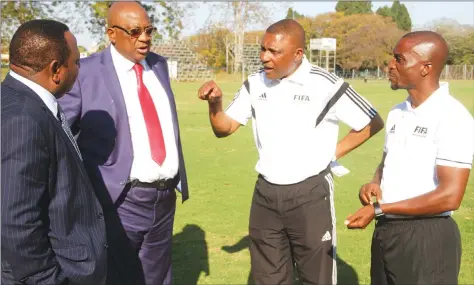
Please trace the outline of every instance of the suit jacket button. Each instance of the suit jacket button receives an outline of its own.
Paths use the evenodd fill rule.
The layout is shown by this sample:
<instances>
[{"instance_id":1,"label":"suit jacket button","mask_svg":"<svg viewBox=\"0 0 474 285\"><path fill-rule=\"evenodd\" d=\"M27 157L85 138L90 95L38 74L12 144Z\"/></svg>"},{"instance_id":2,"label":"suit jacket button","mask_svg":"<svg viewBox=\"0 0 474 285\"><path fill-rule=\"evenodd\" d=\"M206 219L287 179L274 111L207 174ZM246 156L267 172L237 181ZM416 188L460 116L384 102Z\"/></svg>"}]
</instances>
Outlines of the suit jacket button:
<instances>
[{"instance_id":1,"label":"suit jacket button","mask_svg":"<svg viewBox=\"0 0 474 285\"><path fill-rule=\"evenodd\" d=\"M104 247L107 248L108 248L108 243L106 243L108 242L104 243Z\"/></svg>"},{"instance_id":2,"label":"suit jacket button","mask_svg":"<svg viewBox=\"0 0 474 285\"><path fill-rule=\"evenodd\" d=\"M121 180L123 181L120 181L120 185L125 185L125 181Z\"/></svg>"},{"instance_id":3,"label":"suit jacket button","mask_svg":"<svg viewBox=\"0 0 474 285\"><path fill-rule=\"evenodd\" d=\"M103 213L100 213L97 215L98 219L102 219L104 217Z\"/></svg>"}]
</instances>

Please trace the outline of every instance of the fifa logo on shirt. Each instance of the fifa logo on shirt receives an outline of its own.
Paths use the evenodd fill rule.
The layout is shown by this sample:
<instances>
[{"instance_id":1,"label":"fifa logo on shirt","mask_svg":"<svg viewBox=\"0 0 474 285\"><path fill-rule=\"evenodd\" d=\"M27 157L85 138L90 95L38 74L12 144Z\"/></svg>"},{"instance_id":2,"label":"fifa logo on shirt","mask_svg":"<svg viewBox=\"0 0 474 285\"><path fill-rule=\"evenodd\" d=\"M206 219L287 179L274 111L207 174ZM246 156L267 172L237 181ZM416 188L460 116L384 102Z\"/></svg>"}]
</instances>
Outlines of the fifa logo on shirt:
<instances>
[{"instance_id":1,"label":"fifa logo on shirt","mask_svg":"<svg viewBox=\"0 0 474 285\"><path fill-rule=\"evenodd\" d=\"M310 101L309 96L305 95L294 95L294 101L305 101L309 102Z\"/></svg>"},{"instance_id":2,"label":"fifa logo on shirt","mask_svg":"<svg viewBox=\"0 0 474 285\"><path fill-rule=\"evenodd\" d=\"M428 129L424 127L416 126L414 131L413 134L414 135L419 136L426 137Z\"/></svg>"},{"instance_id":3,"label":"fifa logo on shirt","mask_svg":"<svg viewBox=\"0 0 474 285\"><path fill-rule=\"evenodd\" d=\"M266 100L267 99L266 94L267 93L265 93L261 94L258 98L260 100Z\"/></svg>"}]
</instances>

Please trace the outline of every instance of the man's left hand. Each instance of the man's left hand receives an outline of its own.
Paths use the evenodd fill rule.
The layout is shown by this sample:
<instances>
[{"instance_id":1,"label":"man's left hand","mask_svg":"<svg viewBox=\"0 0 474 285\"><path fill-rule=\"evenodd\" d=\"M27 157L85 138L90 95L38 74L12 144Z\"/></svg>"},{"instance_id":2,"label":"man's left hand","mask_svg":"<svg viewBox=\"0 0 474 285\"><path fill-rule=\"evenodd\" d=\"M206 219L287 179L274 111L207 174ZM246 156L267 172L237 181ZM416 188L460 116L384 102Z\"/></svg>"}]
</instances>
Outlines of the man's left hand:
<instances>
[{"instance_id":1,"label":"man's left hand","mask_svg":"<svg viewBox=\"0 0 474 285\"><path fill-rule=\"evenodd\" d=\"M374 208L372 205L368 205L359 209L355 214L351 215L349 215L344 223L349 229L365 229L365 228L374 218Z\"/></svg>"}]
</instances>

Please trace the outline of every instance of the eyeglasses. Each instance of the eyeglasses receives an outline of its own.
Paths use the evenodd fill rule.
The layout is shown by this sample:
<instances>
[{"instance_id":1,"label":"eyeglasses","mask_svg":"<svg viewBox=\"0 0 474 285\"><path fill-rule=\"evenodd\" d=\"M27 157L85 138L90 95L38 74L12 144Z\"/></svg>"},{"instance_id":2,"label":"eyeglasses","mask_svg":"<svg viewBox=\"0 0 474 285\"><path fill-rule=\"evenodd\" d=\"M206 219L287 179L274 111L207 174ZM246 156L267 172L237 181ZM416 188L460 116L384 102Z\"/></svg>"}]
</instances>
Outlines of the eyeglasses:
<instances>
[{"instance_id":1,"label":"eyeglasses","mask_svg":"<svg viewBox=\"0 0 474 285\"><path fill-rule=\"evenodd\" d=\"M122 27L115 25L111 27L113 28L117 28L123 31L128 34L131 38L137 38L141 36L143 32L149 37L151 37L156 30L156 28L151 26L144 28L145 29L139 28L134 28L130 30L128 30Z\"/></svg>"}]
</instances>

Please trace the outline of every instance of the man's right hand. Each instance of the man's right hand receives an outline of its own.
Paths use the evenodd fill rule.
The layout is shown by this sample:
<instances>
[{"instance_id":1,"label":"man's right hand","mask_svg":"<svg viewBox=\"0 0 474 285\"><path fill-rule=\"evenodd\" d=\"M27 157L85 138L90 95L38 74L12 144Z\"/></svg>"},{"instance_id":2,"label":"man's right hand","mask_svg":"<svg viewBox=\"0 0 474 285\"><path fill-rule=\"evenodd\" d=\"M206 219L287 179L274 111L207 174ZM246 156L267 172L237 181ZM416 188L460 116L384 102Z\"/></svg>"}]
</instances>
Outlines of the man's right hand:
<instances>
[{"instance_id":1,"label":"man's right hand","mask_svg":"<svg viewBox=\"0 0 474 285\"><path fill-rule=\"evenodd\" d=\"M375 196L377 201L381 200L382 196L382 192L379 184L373 183L369 183L362 186L359 192L359 198L363 206L368 205L373 203L371 198Z\"/></svg>"},{"instance_id":2,"label":"man's right hand","mask_svg":"<svg viewBox=\"0 0 474 285\"><path fill-rule=\"evenodd\" d=\"M218 102L222 100L222 92L221 90L213 80L205 82L199 89L198 92L198 97L202 100L206 100L210 103L214 103Z\"/></svg>"}]
</instances>

